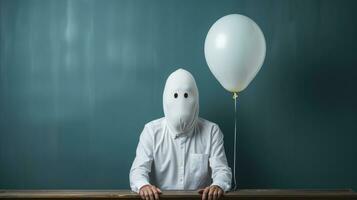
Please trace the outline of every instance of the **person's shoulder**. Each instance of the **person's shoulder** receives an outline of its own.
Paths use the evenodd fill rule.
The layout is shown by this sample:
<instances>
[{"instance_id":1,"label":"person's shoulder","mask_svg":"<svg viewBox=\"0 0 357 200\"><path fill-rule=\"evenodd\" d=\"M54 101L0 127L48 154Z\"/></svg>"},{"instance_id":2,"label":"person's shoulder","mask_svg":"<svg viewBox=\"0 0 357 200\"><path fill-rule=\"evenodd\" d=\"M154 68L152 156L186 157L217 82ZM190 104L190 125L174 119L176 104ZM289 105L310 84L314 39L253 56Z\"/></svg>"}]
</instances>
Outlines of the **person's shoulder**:
<instances>
[{"instance_id":1,"label":"person's shoulder","mask_svg":"<svg viewBox=\"0 0 357 200\"><path fill-rule=\"evenodd\" d=\"M161 126L163 122L164 118L164 117L160 118L159 118L146 123L145 126L145 127L149 128L154 129Z\"/></svg>"},{"instance_id":2,"label":"person's shoulder","mask_svg":"<svg viewBox=\"0 0 357 200\"><path fill-rule=\"evenodd\" d=\"M214 139L223 138L224 137L222 132L217 123L213 122L210 121L202 118L199 118L200 129L202 130L203 135L207 136L205 137L211 137L209 138Z\"/></svg>"},{"instance_id":3,"label":"person's shoulder","mask_svg":"<svg viewBox=\"0 0 357 200\"><path fill-rule=\"evenodd\" d=\"M200 117L199 116L198 121L199 125L206 127L215 128L219 128L218 124L216 124L216 123Z\"/></svg>"},{"instance_id":4,"label":"person's shoulder","mask_svg":"<svg viewBox=\"0 0 357 200\"><path fill-rule=\"evenodd\" d=\"M160 132L161 132L162 126L164 119L164 117L160 118L159 118L146 123L144 127L144 129L149 130L147 131L151 133L149 134L155 135Z\"/></svg>"}]
</instances>

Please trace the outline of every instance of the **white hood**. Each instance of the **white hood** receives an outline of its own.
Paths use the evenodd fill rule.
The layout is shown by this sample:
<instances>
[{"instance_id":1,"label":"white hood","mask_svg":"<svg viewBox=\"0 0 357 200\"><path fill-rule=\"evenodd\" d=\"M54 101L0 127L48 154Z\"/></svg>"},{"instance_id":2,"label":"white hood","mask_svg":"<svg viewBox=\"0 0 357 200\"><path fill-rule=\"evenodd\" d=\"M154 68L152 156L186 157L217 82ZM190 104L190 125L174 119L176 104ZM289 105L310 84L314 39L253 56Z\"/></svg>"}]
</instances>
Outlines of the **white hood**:
<instances>
[{"instance_id":1,"label":"white hood","mask_svg":"<svg viewBox=\"0 0 357 200\"><path fill-rule=\"evenodd\" d=\"M199 109L199 98L198 89L194 78L191 73L183 69L178 69L169 76L166 82L164 91L163 96L163 107L166 121L169 128L173 133L177 134L181 134L190 132L194 127L196 123L198 117Z\"/></svg>"}]
</instances>

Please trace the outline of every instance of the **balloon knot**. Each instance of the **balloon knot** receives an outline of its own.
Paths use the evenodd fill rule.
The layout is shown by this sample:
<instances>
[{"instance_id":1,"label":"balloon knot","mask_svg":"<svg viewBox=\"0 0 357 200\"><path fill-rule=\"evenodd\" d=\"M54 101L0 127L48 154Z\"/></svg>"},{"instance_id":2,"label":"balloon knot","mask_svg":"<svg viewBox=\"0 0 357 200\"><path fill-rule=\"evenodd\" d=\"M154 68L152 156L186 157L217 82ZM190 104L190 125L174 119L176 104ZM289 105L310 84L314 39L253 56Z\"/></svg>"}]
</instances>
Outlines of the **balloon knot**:
<instances>
[{"instance_id":1,"label":"balloon knot","mask_svg":"<svg viewBox=\"0 0 357 200\"><path fill-rule=\"evenodd\" d=\"M235 92L233 92L233 99L236 99L238 96L239 95Z\"/></svg>"}]
</instances>

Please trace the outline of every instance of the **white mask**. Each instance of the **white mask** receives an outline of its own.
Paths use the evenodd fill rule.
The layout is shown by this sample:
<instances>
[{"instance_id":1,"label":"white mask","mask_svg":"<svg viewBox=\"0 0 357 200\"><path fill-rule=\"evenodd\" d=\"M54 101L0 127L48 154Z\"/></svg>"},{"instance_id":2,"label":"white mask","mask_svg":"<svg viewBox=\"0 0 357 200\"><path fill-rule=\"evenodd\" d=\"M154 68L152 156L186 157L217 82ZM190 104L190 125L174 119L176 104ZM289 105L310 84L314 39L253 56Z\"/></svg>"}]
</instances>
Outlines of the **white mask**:
<instances>
[{"instance_id":1,"label":"white mask","mask_svg":"<svg viewBox=\"0 0 357 200\"><path fill-rule=\"evenodd\" d=\"M166 121L170 130L176 134L187 133L193 129L196 123L198 117L199 109L199 98L198 89L194 78L191 73L183 69L178 69L169 76L166 82L164 91L163 96L163 107Z\"/></svg>"}]
</instances>

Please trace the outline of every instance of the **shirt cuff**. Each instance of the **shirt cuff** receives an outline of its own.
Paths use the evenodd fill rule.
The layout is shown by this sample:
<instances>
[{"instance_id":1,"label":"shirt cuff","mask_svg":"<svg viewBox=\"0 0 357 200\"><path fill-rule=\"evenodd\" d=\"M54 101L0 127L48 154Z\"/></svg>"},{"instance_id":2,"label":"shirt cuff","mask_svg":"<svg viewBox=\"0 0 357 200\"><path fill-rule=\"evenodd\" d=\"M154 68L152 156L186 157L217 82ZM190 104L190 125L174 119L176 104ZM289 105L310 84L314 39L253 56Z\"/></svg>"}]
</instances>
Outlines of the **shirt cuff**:
<instances>
[{"instance_id":1,"label":"shirt cuff","mask_svg":"<svg viewBox=\"0 0 357 200\"><path fill-rule=\"evenodd\" d=\"M229 191L231 186L229 184L222 182L214 182L210 185L212 186L215 185L220 187L224 192L228 192Z\"/></svg>"},{"instance_id":2,"label":"shirt cuff","mask_svg":"<svg viewBox=\"0 0 357 200\"><path fill-rule=\"evenodd\" d=\"M140 181L136 183L135 186L134 190L132 191L139 193L139 192L141 188L142 187L146 185L150 185L150 183L145 181Z\"/></svg>"}]
</instances>

